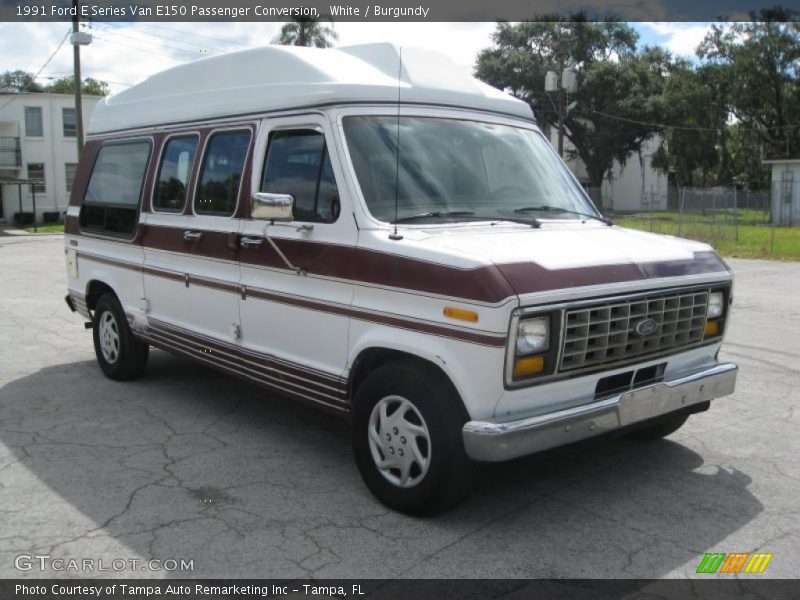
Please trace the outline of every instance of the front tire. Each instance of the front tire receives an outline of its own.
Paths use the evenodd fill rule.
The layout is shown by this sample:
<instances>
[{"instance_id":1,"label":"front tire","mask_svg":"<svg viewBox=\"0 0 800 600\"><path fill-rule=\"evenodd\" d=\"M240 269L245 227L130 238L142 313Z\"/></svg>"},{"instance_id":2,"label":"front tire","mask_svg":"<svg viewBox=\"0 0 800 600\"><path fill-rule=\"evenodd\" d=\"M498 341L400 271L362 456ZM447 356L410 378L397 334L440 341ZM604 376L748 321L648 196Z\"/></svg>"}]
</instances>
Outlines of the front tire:
<instances>
[{"instance_id":1,"label":"front tire","mask_svg":"<svg viewBox=\"0 0 800 600\"><path fill-rule=\"evenodd\" d=\"M385 365L370 373L357 391L353 405L352 440L356 463L368 489L385 505L400 512L419 515L437 513L458 503L468 493L472 464L464 450L462 428L468 417L460 398L447 379L433 367L411 361Z\"/></svg>"},{"instance_id":2,"label":"front tire","mask_svg":"<svg viewBox=\"0 0 800 600\"><path fill-rule=\"evenodd\" d=\"M94 310L93 327L93 338L95 351L98 363L105 375L111 379L120 381L138 378L144 373L149 353L149 345L138 340L134 336L129 326L124 312L116 296L111 293L105 293L98 301Z\"/></svg>"}]
</instances>

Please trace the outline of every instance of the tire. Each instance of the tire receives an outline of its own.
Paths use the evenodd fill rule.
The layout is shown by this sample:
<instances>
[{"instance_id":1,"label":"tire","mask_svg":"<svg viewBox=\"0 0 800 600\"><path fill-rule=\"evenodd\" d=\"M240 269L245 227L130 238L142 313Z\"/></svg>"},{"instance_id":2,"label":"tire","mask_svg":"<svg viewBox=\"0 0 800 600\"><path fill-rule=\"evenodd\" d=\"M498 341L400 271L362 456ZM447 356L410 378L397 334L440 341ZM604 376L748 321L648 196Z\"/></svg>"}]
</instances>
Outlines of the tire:
<instances>
[{"instance_id":1,"label":"tire","mask_svg":"<svg viewBox=\"0 0 800 600\"><path fill-rule=\"evenodd\" d=\"M138 340L134 336L129 326L124 312L116 296L112 293L105 293L98 301L94 310L93 323L93 338L95 351L98 363L102 371L108 378L119 381L128 380L140 377L144 373L149 353L149 345Z\"/></svg>"},{"instance_id":2,"label":"tire","mask_svg":"<svg viewBox=\"0 0 800 600\"><path fill-rule=\"evenodd\" d=\"M679 415L670 417L660 421L655 424L632 431L625 436L632 440L642 441L654 441L659 440L673 433L683 426L688 419L690 415Z\"/></svg>"},{"instance_id":3,"label":"tire","mask_svg":"<svg viewBox=\"0 0 800 600\"><path fill-rule=\"evenodd\" d=\"M369 374L355 394L352 416L352 440L356 463L364 481L375 497L388 507L407 514L426 515L442 511L455 505L465 497L470 487L472 464L464 449L462 427L469 418L455 389L436 368L419 363L410 361L384 365ZM379 461L387 465L382 470L378 465Z\"/></svg>"}]
</instances>

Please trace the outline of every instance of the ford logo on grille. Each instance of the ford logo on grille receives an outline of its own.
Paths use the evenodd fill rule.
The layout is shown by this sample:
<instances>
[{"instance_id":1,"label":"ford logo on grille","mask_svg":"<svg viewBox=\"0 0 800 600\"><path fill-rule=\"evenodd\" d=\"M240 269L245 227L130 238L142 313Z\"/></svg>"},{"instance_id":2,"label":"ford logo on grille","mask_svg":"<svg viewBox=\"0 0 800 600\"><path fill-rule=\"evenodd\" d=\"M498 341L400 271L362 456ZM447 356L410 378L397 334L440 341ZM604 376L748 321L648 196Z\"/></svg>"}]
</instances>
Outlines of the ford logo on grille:
<instances>
[{"instance_id":1,"label":"ford logo on grille","mask_svg":"<svg viewBox=\"0 0 800 600\"><path fill-rule=\"evenodd\" d=\"M639 336L644 337L650 335L655 332L658 326L658 322L652 318L645 318L635 323L633 329L635 333Z\"/></svg>"}]
</instances>

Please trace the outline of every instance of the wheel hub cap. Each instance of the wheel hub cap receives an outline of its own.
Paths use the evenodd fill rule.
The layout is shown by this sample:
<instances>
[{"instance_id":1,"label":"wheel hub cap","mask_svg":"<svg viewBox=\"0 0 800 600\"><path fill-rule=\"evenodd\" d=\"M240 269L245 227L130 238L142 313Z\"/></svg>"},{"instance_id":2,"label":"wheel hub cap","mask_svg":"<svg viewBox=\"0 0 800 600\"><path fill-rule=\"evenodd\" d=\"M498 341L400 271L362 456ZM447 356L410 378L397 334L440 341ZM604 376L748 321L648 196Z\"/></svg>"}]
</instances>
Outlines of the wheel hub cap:
<instances>
[{"instance_id":1,"label":"wheel hub cap","mask_svg":"<svg viewBox=\"0 0 800 600\"><path fill-rule=\"evenodd\" d=\"M109 363L115 363L119 356L119 352L120 342L118 325L114 316L111 312L106 311L100 316L98 326L98 335L100 344L100 348L104 358Z\"/></svg>"},{"instance_id":2,"label":"wheel hub cap","mask_svg":"<svg viewBox=\"0 0 800 600\"><path fill-rule=\"evenodd\" d=\"M425 476L430 465L431 453L430 435L427 426L421 414L411 402L399 396L389 396L380 400L372 410L369 422L368 439L372 457L381 475L392 484L404 488L410 488L420 483Z\"/></svg>"}]
</instances>

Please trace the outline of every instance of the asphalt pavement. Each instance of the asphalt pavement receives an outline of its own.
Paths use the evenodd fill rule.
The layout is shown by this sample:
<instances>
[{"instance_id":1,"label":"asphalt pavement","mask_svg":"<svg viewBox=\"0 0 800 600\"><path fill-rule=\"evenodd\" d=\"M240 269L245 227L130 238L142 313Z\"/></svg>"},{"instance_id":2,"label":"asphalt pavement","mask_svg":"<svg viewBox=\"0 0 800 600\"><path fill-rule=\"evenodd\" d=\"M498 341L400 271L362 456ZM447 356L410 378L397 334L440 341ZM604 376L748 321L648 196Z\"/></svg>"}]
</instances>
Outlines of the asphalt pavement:
<instances>
[{"instance_id":1,"label":"asphalt pavement","mask_svg":"<svg viewBox=\"0 0 800 600\"><path fill-rule=\"evenodd\" d=\"M619 439L596 440L507 463L478 467L475 491L462 506L434 518L418 519L391 512L376 501L362 483L352 459L346 423L183 358L153 350L145 379L121 384L104 378L95 362L90 333L64 303L66 282L61 235L0 237L0 577L228 577L355 578L692 577L705 552L768 552L774 554L763 577L796 577L800 541L800 263L729 259L736 275L734 307L722 358L741 365L736 394L715 402L668 439L649 444ZM73 572L71 559L93 561L93 571Z\"/></svg>"}]
</instances>

